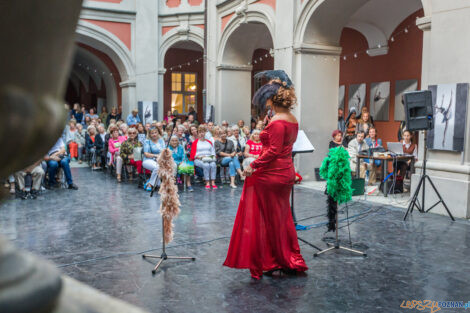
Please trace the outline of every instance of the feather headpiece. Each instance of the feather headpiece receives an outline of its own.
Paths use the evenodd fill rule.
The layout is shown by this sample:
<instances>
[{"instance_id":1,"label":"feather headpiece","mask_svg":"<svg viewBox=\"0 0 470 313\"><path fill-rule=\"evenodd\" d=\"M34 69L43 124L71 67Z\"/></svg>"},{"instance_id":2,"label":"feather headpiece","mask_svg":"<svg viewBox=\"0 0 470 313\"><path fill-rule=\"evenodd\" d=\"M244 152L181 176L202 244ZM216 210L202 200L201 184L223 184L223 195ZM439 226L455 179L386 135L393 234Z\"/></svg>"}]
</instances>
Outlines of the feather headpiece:
<instances>
[{"instance_id":1,"label":"feather headpiece","mask_svg":"<svg viewBox=\"0 0 470 313\"><path fill-rule=\"evenodd\" d=\"M255 107L258 107L262 113L265 109L266 105L266 101L276 95L280 87L289 88L293 86L292 82L286 73L282 70L269 70L258 73L254 76L256 79L265 78L271 81L258 89L253 98L252 102Z\"/></svg>"}]
</instances>

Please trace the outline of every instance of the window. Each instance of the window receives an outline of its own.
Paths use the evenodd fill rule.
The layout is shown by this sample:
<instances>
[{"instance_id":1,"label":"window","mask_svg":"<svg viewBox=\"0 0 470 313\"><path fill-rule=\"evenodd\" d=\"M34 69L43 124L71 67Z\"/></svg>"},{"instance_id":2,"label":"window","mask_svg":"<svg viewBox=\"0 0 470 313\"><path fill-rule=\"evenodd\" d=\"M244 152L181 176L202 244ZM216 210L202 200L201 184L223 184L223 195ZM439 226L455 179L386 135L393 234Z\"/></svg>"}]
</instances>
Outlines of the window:
<instances>
[{"instance_id":1,"label":"window","mask_svg":"<svg viewBox=\"0 0 470 313\"><path fill-rule=\"evenodd\" d=\"M171 108L172 112L176 110L180 114L187 114L191 105L197 111L197 73L192 73L172 72L172 85Z\"/></svg>"}]
</instances>

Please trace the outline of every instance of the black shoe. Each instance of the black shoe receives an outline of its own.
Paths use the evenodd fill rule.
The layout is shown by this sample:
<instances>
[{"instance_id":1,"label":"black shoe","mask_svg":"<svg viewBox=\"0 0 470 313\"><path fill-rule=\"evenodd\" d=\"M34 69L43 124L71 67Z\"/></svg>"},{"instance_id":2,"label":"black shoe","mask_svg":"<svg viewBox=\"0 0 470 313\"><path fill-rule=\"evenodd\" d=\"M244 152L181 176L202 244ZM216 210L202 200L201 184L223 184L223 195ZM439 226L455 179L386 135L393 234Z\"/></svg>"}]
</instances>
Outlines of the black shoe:
<instances>
[{"instance_id":1,"label":"black shoe","mask_svg":"<svg viewBox=\"0 0 470 313\"><path fill-rule=\"evenodd\" d=\"M24 191L20 191L20 198L23 200L27 200L28 198L28 194L29 196L28 192Z\"/></svg>"},{"instance_id":2,"label":"black shoe","mask_svg":"<svg viewBox=\"0 0 470 313\"><path fill-rule=\"evenodd\" d=\"M31 190L29 194L29 198L32 199L36 199L38 194L39 193L35 190Z\"/></svg>"},{"instance_id":3,"label":"black shoe","mask_svg":"<svg viewBox=\"0 0 470 313\"><path fill-rule=\"evenodd\" d=\"M78 190L78 186L72 183L73 184L68 185L68 189Z\"/></svg>"}]
</instances>

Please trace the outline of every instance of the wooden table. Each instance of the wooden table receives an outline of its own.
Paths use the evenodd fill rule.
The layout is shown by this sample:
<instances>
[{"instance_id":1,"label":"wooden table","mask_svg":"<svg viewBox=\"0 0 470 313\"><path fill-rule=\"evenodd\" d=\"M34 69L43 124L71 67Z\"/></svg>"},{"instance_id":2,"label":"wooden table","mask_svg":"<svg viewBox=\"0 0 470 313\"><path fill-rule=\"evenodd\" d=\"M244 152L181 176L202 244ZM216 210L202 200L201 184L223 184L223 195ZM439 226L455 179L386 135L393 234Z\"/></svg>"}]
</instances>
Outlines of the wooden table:
<instances>
[{"instance_id":1,"label":"wooden table","mask_svg":"<svg viewBox=\"0 0 470 313\"><path fill-rule=\"evenodd\" d=\"M382 161L383 179L387 178L388 172L387 168L388 166L388 162L391 161L405 161L411 160L411 169L412 173L414 170L414 156L412 155L398 155L390 156L392 155L377 156L359 155L359 153L356 157L357 166L356 167L356 177L359 178L360 176L360 160L363 159L367 159L371 160L371 162L374 160L378 160ZM389 196L387 190L384 194L385 197Z\"/></svg>"}]
</instances>

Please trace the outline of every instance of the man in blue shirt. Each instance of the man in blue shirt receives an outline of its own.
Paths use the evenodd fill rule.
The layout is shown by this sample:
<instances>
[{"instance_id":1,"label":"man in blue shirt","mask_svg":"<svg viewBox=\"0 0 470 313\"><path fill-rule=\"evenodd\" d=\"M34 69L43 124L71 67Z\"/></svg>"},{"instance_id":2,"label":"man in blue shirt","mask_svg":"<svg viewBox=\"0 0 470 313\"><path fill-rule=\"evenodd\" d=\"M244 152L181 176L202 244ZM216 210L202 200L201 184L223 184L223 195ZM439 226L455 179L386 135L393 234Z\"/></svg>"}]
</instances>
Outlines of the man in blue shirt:
<instances>
[{"instance_id":1,"label":"man in blue shirt","mask_svg":"<svg viewBox=\"0 0 470 313\"><path fill-rule=\"evenodd\" d=\"M62 168L68 185L68 189L78 190L78 188L73 182L72 176L69 163L70 163L70 158L66 154L65 145L61 136L53 147L49 151L44 159L47 163L47 169L49 176L48 187L51 188L56 185L55 177L58 169L60 167Z\"/></svg>"},{"instance_id":2,"label":"man in blue shirt","mask_svg":"<svg viewBox=\"0 0 470 313\"><path fill-rule=\"evenodd\" d=\"M130 115L128 116L126 121L129 127L130 126L135 125L139 123L141 123L140 117L138 115L138 110L134 109Z\"/></svg>"}]
</instances>

